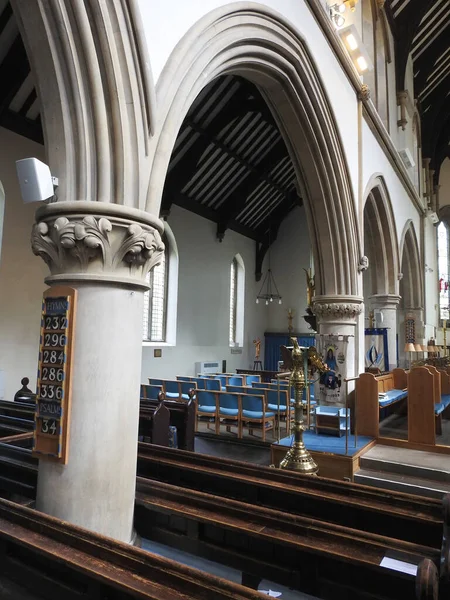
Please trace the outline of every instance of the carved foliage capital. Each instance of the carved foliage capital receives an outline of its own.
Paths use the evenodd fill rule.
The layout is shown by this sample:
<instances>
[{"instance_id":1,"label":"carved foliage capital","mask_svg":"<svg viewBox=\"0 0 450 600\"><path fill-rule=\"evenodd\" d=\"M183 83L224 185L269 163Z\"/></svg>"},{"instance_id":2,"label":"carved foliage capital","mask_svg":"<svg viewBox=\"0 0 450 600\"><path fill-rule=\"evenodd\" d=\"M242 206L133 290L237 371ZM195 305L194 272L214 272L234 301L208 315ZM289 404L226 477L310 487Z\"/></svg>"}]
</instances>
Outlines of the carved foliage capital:
<instances>
[{"instance_id":1,"label":"carved foliage capital","mask_svg":"<svg viewBox=\"0 0 450 600\"><path fill-rule=\"evenodd\" d=\"M327 302L322 300L314 303L314 314L322 321L354 321L362 312L364 308L363 302L341 301L333 301Z\"/></svg>"},{"instance_id":2,"label":"carved foliage capital","mask_svg":"<svg viewBox=\"0 0 450 600\"><path fill-rule=\"evenodd\" d=\"M51 276L47 278L47 282L64 279L80 280L85 279L111 280L138 285L144 285L148 271L161 261L164 247L159 231L149 225L139 224L122 218L87 215L70 215L47 218L33 225L31 243L33 253L42 257L50 269Z\"/></svg>"}]
</instances>

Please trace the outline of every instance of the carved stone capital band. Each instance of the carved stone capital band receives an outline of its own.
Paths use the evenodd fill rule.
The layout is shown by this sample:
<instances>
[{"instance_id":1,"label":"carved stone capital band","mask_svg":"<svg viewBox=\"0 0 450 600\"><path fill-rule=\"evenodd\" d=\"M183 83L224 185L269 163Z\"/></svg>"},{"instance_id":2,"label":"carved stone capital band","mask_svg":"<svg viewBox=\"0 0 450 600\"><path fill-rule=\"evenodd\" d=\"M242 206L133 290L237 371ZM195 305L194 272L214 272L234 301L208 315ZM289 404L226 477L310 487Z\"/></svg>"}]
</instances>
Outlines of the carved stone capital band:
<instances>
[{"instance_id":1,"label":"carved stone capital band","mask_svg":"<svg viewBox=\"0 0 450 600\"><path fill-rule=\"evenodd\" d=\"M359 99L364 101L368 101L370 98L370 89L368 85L367 84L363 84L360 89L358 95Z\"/></svg>"},{"instance_id":2,"label":"carved stone capital band","mask_svg":"<svg viewBox=\"0 0 450 600\"><path fill-rule=\"evenodd\" d=\"M314 300L313 311L319 320L323 322L330 321L356 321L357 317L363 312L364 306L362 298L345 296L342 297L336 296L331 297L327 296L316 296Z\"/></svg>"},{"instance_id":3,"label":"carved stone capital band","mask_svg":"<svg viewBox=\"0 0 450 600\"><path fill-rule=\"evenodd\" d=\"M77 210L82 203L61 203L57 210L50 205L37 213L37 220L32 229L31 242L32 250L35 255L41 256L48 266L51 274L45 280L47 284L73 281L95 281L113 283L148 289L146 278L149 270L159 263L165 250L161 237L159 223L149 215L135 220L137 210L130 214L131 210L115 206L113 210L109 205L92 202L88 214Z\"/></svg>"}]
</instances>

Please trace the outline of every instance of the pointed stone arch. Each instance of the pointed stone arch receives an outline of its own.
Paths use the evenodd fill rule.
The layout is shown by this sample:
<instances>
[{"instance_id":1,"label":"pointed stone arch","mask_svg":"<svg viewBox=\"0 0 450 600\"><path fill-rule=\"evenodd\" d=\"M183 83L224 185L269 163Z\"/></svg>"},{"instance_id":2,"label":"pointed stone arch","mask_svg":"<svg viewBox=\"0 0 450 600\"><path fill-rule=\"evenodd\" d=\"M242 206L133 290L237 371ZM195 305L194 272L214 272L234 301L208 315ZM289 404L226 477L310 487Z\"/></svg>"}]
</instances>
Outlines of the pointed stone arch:
<instances>
[{"instance_id":1,"label":"pointed stone arch","mask_svg":"<svg viewBox=\"0 0 450 600\"><path fill-rule=\"evenodd\" d=\"M176 47L165 66L157 84L157 101L160 112L154 139L152 170L146 209L156 214L160 205L168 164L180 127L189 108L201 90L216 77L226 74L240 75L258 86L277 122L293 162L305 204L312 243L316 270L316 301L320 301L320 296L350 296L360 303L358 263L361 256L354 201L347 164L338 130L330 103L309 50L297 31L277 13L262 5L247 2L228 5L211 12L193 26Z\"/></svg>"},{"instance_id":2,"label":"pointed stone arch","mask_svg":"<svg viewBox=\"0 0 450 600\"><path fill-rule=\"evenodd\" d=\"M400 246L401 252L401 266L402 278L400 284L401 293L405 310L418 309L423 310L424 305L423 282L422 273L420 265L420 256L416 233L412 220L408 220L403 230Z\"/></svg>"},{"instance_id":3,"label":"pointed stone arch","mask_svg":"<svg viewBox=\"0 0 450 600\"><path fill-rule=\"evenodd\" d=\"M398 277L400 264L395 221L391 200L384 179L381 175L375 174L370 180L366 188L364 212L364 251L369 259L368 280L370 288L370 295L378 294L387 295L398 295L399 289Z\"/></svg>"}]
</instances>

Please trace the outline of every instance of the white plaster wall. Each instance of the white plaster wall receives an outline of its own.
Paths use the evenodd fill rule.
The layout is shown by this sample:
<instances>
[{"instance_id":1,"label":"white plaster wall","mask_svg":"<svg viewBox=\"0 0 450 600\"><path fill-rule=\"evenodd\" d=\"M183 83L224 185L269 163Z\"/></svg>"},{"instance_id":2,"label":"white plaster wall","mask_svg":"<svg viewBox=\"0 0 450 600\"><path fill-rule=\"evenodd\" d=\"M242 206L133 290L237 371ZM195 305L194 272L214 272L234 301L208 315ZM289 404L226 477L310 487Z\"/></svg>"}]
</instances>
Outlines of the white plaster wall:
<instances>
[{"instance_id":1,"label":"white plaster wall","mask_svg":"<svg viewBox=\"0 0 450 600\"><path fill-rule=\"evenodd\" d=\"M254 354L253 338L259 336L262 342L261 351L263 361L264 336L268 315L267 307L255 302L260 283L255 282L255 242L236 233L228 230L222 243L216 240L216 224L174 205L168 220L178 247L179 262L177 333L177 346L143 346L142 357L142 382L148 377L174 378L178 375L195 375L195 362L226 359L228 371L253 366ZM238 252L241 256L245 266L244 341L242 354L232 354L229 345L229 317L230 265L233 258ZM153 352L155 348L162 348L162 358L154 358Z\"/></svg>"},{"instance_id":2,"label":"white plaster wall","mask_svg":"<svg viewBox=\"0 0 450 600\"><path fill-rule=\"evenodd\" d=\"M404 187L370 129L364 121L363 123L362 150L363 162L362 166L363 178L363 189L369 191L367 187L370 180L373 175L382 175L384 179L392 204L396 226L397 242L400 249L400 242L404 226L410 218L413 221L420 246L420 215L413 205Z\"/></svg>"},{"instance_id":3,"label":"white plaster wall","mask_svg":"<svg viewBox=\"0 0 450 600\"><path fill-rule=\"evenodd\" d=\"M179 41L203 16L219 7L267 7L274 10L290 22L304 40L313 58L331 104L342 139L356 203L358 182L357 129L357 102L355 92L341 68L333 52L305 2L301 0L268 0L259 3L247 2L225 2L218 0L173 0L169 2L148 2L148 0L138 0L141 12L149 53L151 66L158 95L158 87L161 83L164 67Z\"/></svg>"},{"instance_id":4,"label":"white plaster wall","mask_svg":"<svg viewBox=\"0 0 450 600\"><path fill-rule=\"evenodd\" d=\"M302 268L310 268L311 245L304 207L300 207L293 210L289 216L280 227L277 239L272 246L271 253L271 265L277 286L282 297L282 306L275 302L269 304L269 313L268 330L274 332L288 332L288 309L291 308L295 312L292 323L295 333L312 333L303 317L306 313L307 297L306 275ZM265 272L267 268L267 261L266 259Z\"/></svg>"},{"instance_id":5,"label":"white plaster wall","mask_svg":"<svg viewBox=\"0 0 450 600\"><path fill-rule=\"evenodd\" d=\"M0 127L0 179L3 183L5 194L5 208L3 234L0 264L0 371L4 371L5 399L12 400L15 393L20 387L20 379L26 375L30 380L30 388L34 390L36 383L41 303L42 294L45 288L43 281L48 270L43 261L31 253L30 236L35 213L39 203L24 205L20 193L15 166L15 160L33 156L45 160L44 147Z\"/></svg>"}]
</instances>

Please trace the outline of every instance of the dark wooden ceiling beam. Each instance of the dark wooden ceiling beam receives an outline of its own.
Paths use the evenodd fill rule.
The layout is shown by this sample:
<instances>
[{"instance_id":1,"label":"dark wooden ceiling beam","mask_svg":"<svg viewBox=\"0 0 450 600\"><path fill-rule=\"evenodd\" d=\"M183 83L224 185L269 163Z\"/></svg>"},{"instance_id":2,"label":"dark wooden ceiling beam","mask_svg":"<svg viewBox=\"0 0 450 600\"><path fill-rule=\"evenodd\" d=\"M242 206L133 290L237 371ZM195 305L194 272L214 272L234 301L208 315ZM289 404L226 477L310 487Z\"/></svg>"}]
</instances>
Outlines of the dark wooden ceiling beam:
<instances>
[{"instance_id":1,"label":"dark wooden ceiling beam","mask_svg":"<svg viewBox=\"0 0 450 600\"><path fill-rule=\"evenodd\" d=\"M0 16L0 34L2 33L11 18L13 14L11 4L8 2L4 8Z\"/></svg>"},{"instance_id":2,"label":"dark wooden ceiling beam","mask_svg":"<svg viewBox=\"0 0 450 600\"><path fill-rule=\"evenodd\" d=\"M412 49L412 45L414 38L417 33L421 20L431 7L435 0L410 0L410 1L395 20L397 32L395 39L395 54L397 91L401 91L405 89L405 77L407 61Z\"/></svg>"},{"instance_id":3,"label":"dark wooden ceiling beam","mask_svg":"<svg viewBox=\"0 0 450 600\"><path fill-rule=\"evenodd\" d=\"M228 227L228 223L234 220L242 210L252 192L260 185L261 181L260 172L265 172L275 167L287 154L284 142L280 138L264 157L257 163L258 172L252 171L248 171L247 175L238 186L231 193L226 199L218 212L219 216L217 231L217 237L221 242ZM287 194L288 190L284 190L283 195Z\"/></svg>"},{"instance_id":4,"label":"dark wooden ceiling beam","mask_svg":"<svg viewBox=\"0 0 450 600\"><path fill-rule=\"evenodd\" d=\"M440 56L449 48L450 28L450 22L441 32L439 36L434 41L414 62L414 95L417 97L422 92L426 85L427 79L430 74L435 68L435 63Z\"/></svg>"},{"instance_id":5,"label":"dark wooden ceiling beam","mask_svg":"<svg viewBox=\"0 0 450 600\"><path fill-rule=\"evenodd\" d=\"M260 182L265 182L279 192L285 194L287 190L261 169L259 167L259 163L253 163L243 158L239 153L234 150L227 144L219 140L214 136L210 134L209 129L207 130L194 123L189 123L193 130L205 137L208 141L244 166L251 172L253 172Z\"/></svg>"},{"instance_id":6,"label":"dark wooden ceiling beam","mask_svg":"<svg viewBox=\"0 0 450 600\"><path fill-rule=\"evenodd\" d=\"M25 49L20 35L17 35L6 56L0 65L0 80L3 84L0 88L0 113L8 108L10 103L16 94L29 73L30 69Z\"/></svg>"},{"instance_id":7,"label":"dark wooden ceiling beam","mask_svg":"<svg viewBox=\"0 0 450 600\"><path fill-rule=\"evenodd\" d=\"M162 216L166 215L170 212L171 200L170 200L177 191L181 191L192 177L201 158L209 145L209 141L203 136L199 135L184 156L173 166L169 165L162 201ZM216 135L225 128L228 123L237 118L245 116L248 111L246 107L246 100L251 92L247 87L241 87L232 97L220 113L207 125L212 135ZM180 133L189 126L185 119Z\"/></svg>"},{"instance_id":8,"label":"dark wooden ceiling beam","mask_svg":"<svg viewBox=\"0 0 450 600\"><path fill-rule=\"evenodd\" d=\"M24 117L8 109L0 112L0 126L34 141L40 144L44 144L43 131L39 121L33 121Z\"/></svg>"},{"instance_id":9,"label":"dark wooden ceiling beam","mask_svg":"<svg viewBox=\"0 0 450 600\"><path fill-rule=\"evenodd\" d=\"M172 199L172 203L184 209L215 223L217 223L219 217L218 212L206 206L199 203L194 199L187 196L179 192L175 192ZM246 237L260 242L261 240L255 232L255 231L235 221L231 221L228 228Z\"/></svg>"},{"instance_id":10,"label":"dark wooden ceiling beam","mask_svg":"<svg viewBox=\"0 0 450 600\"><path fill-rule=\"evenodd\" d=\"M447 95L450 90L450 76L447 76L421 104L421 116L422 123L421 127L422 135L422 152L424 157L433 158L436 143L442 128L442 124L445 122L450 111L450 107Z\"/></svg>"}]
</instances>

